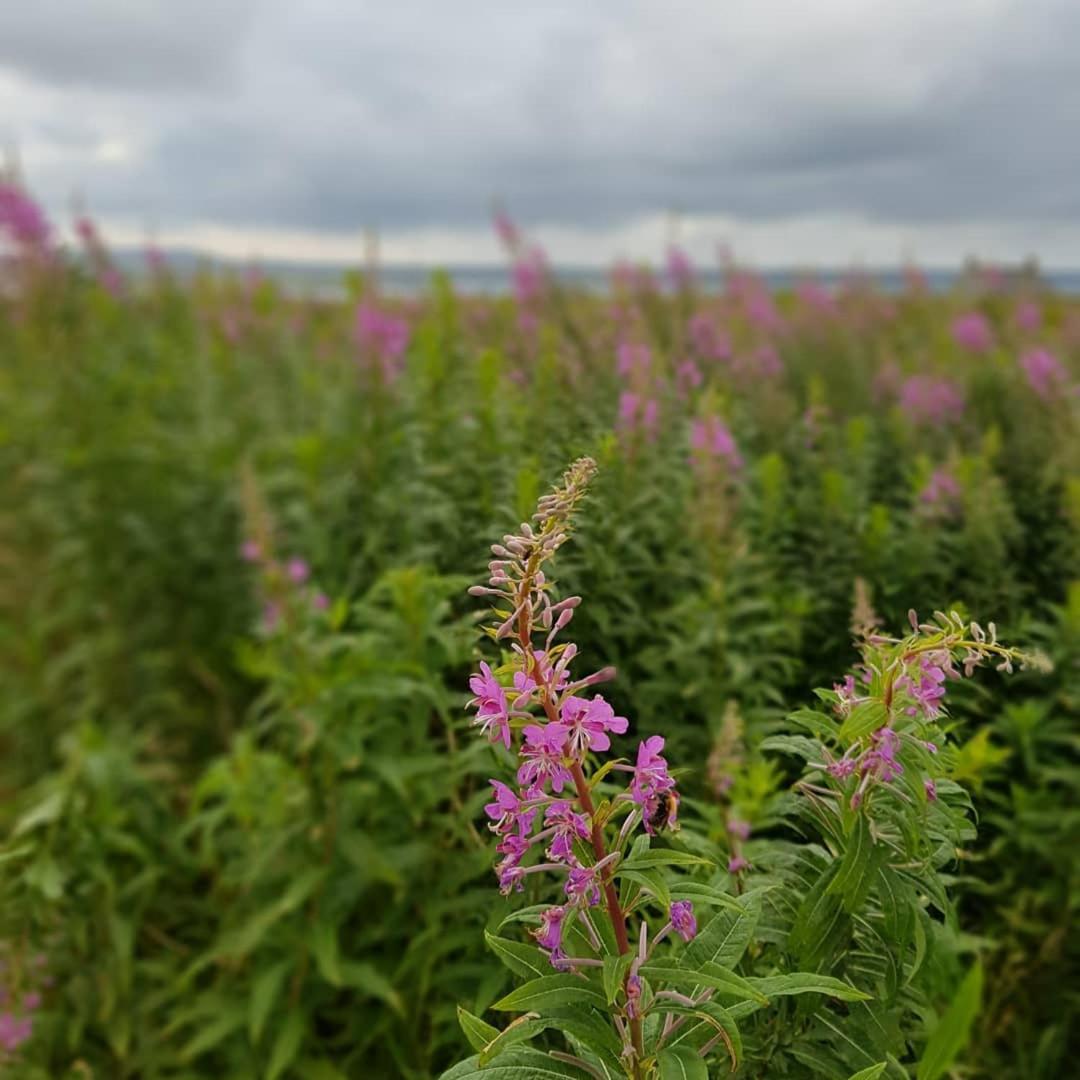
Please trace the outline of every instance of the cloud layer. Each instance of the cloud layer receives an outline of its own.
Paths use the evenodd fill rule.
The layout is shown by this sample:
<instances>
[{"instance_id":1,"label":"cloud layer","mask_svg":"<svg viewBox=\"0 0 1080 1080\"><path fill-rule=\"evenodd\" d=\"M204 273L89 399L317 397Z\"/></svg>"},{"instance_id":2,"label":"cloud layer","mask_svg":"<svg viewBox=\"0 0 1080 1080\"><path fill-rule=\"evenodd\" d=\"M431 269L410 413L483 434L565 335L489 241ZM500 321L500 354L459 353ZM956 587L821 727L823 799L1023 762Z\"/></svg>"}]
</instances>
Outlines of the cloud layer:
<instances>
[{"instance_id":1,"label":"cloud layer","mask_svg":"<svg viewBox=\"0 0 1080 1080\"><path fill-rule=\"evenodd\" d=\"M809 4L732 0L599 0L520 5L485 0L419 0L393 5L352 0L196 0L181 6L165 0L41 0L0 6L0 138L17 147L24 170L55 213L77 195L121 234L151 225L167 237L217 237L218 244L327 252L367 227L378 227L392 256L436 259L495 254L483 231L494 197L568 254L606 255L662 240L664 212L680 213L688 242L702 244L711 230L753 238L770 252L787 233L812 249L791 255L800 261L876 257L881 245L932 247L934 258L959 258L963 243L983 241L997 257L1035 252L1061 262L1080 238L1080 142L1070 137L1070 119L1080 114L1080 6L1071 0L817 0Z\"/></svg>"}]
</instances>

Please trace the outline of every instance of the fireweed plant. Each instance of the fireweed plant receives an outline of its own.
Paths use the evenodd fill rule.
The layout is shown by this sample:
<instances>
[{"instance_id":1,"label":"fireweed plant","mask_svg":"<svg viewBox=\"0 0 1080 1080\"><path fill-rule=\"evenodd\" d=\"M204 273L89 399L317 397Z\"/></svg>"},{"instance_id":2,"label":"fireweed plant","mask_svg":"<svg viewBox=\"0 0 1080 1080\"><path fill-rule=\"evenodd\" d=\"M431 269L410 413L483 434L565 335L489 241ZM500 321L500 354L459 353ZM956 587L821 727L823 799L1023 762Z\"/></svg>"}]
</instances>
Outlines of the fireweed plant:
<instances>
[{"instance_id":1,"label":"fireweed plant","mask_svg":"<svg viewBox=\"0 0 1080 1080\"><path fill-rule=\"evenodd\" d=\"M633 759L601 758L630 726L594 688L615 677L610 667L583 676L571 670L578 647L560 639L582 598L557 599L543 567L569 537L572 517L597 466L583 457L566 472L559 487L541 499L532 521L493 546L490 583L469 590L493 602L492 640L510 644L503 664L494 670L484 661L471 679L473 723L495 746L515 755L514 775L491 779L492 799L484 808L499 856L495 870L503 896L519 895L534 878L557 881L558 900L525 908L507 921L527 921L534 947L488 934L489 946L526 982L491 1007L522 1014L503 1031L459 1008L461 1027L478 1054L443 1075L451 1080L487 1073L500 1076L703 1077L712 1069L764 1076L830 1058L819 1033L846 1021L858 1032L856 1008L897 1030L896 1038L855 1043L860 1079L898 1070L909 1043L893 1015L897 986L849 960L861 952L854 915L872 925L879 914L866 901L882 884L917 907L916 888L948 908L936 870L947 861L949 835L964 818L964 793L939 764L948 757L945 687L991 660L1004 672L1029 659L997 642L996 630L945 612L924 623L910 612L911 633L892 639L868 626L857 671L818 695L831 711L802 710L791 719L812 735L766 739L769 747L807 760L792 818L812 820L825 848L822 871L777 939L787 957L806 960L811 970L798 972L758 947L769 974L744 976L733 970L750 942L759 914L782 878L767 871L786 862L777 850L763 850L764 873L755 885L749 823L727 814L726 877L694 882L682 871L696 871L711 860L653 842L679 830L680 795L657 734L640 741ZM972 1019L970 1006L940 1021L918 1065L919 1080L941 1076L963 1043ZM823 1003L798 1015L783 1041L761 1037L756 1015L777 999L806 994ZM522 1049L547 1029L562 1033L568 1048ZM907 937L901 933L891 980L902 973ZM977 966L960 991L977 1000ZM721 907L699 935L699 910ZM844 1069L852 1059L840 1052L829 1063ZM774 1030L792 1017L767 1021Z\"/></svg>"}]
</instances>

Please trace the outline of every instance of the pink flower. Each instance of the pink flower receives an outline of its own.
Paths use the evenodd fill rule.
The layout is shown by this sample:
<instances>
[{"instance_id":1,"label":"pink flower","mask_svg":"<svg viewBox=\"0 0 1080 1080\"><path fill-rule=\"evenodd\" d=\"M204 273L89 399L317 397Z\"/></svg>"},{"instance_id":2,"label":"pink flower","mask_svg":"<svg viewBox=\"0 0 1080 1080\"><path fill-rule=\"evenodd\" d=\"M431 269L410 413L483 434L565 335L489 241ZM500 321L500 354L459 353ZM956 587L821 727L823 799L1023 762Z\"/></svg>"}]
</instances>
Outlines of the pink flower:
<instances>
[{"instance_id":1,"label":"pink flower","mask_svg":"<svg viewBox=\"0 0 1080 1080\"><path fill-rule=\"evenodd\" d=\"M508 708L505 691L494 675L486 662L480 662L480 674L470 676L470 688L475 696L466 706L477 708L477 714L473 722L481 727L481 731L493 742L501 741L508 750L511 745L511 737Z\"/></svg>"},{"instance_id":2,"label":"pink flower","mask_svg":"<svg viewBox=\"0 0 1080 1080\"><path fill-rule=\"evenodd\" d=\"M1064 387L1067 381L1066 371L1055 355L1045 348L1034 348L1023 353L1019 361L1028 383L1036 394L1044 400L1048 400Z\"/></svg>"},{"instance_id":3,"label":"pink flower","mask_svg":"<svg viewBox=\"0 0 1080 1080\"><path fill-rule=\"evenodd\" d=\"M384 369L388 374L392 372L393 367L406 351L410 335L409 325L406 321L380 309L367 300L358 305L356 315L355 340L362 351L373 355L382 362Z\"/></svg>"},{"instance_id":4,"label":"pink flower","mask_svg":"<svg viewBox=\"0 0 1080 1080\"><path fill-rule=\"evenodd\" d=\"M703 381L703 377L701 372L692 360L687 359L680 363L677 370L677 380L680 390L684 392L700 387Z\"/></svg>"},{"instance_id":5,"label":"pink flower","mask_svg":"<svg viewBox=\"0 0 1080 1080\"><path fill-rule=\"evenodd\" d=\"M557 961L563 958L562 941L563 922L566 916L566 908L562 906L553 906L541 912L539 929L530 932L542 949L548 952L550 960L554 966L559 967Z\"/></svg>"},{"instance_id":6,"label":"pink flower","mask_svg":"<svg viewBox=\"0 0 1080 1080\"><path fill-rule=\"evenodd\" d=\"M540 297L543 292L548 274L546 256L542 249L535 247L524 252L515 260L511 273L513 291L519 306L527 306Z\"/></svg>"},{"instance_id":7,"label":"pink flower","mask_svg":"<svg viewBox=\"0 0 1080 1080\"><path fill-rule=\"evenodd\" d=\"M896 680L897 688L907 692L917 704L907 709L909 715L917 715L920 711L928 719L935 719L940 713L940 703L946 694L944 684L951 671L951 665L946 657L944 666L938 662L938 657L932 653L924 653L919 658L917 668L909 667L906 673Z\"/></svg>"},{"instance_id":8,"label":"pink flower","mask_svg":"<svg viewBox=\"0 0 1080 1080\"><path fill-rule=\"evenodd\" d=\"M604 751L610 749L610 740L607 733L625 734L628 726L628 718L615 715L614 711L602 696L597 695L591 700L573 696L566 698L562 705L561 720L569 731L568 747L572 756L581 761L589 750Z\"/></svg>"},{"instance_id":9,"label":"pink flower","mask_svg":"<svg viewBox=\"0 0 1080 1080\"><path fill-rule=\"evenodd\" d=\"M726 360L731 358L731 340L720 333L706 312L698 312L689 319L687 330L694 349L702 358L713 360Z\"/></svg>"},{"instance_id":10,"label":"pink flower","mask_svg":"<svg viewBox=\"0 0 1080 1080\"><path fill-rule=\"evenodd\" d=\"M741 855L735 855L729 859L727 868L729 873L735 874L749 869L750 863Z\"/></svg>"},{"instance_id":11,"label":"pink flower","mask_svg":"<svg viewBox=\"0 0 1080 1080\"><path fill-rule=\"evenodd\" d=\"M523 835L531 831L531 824L537 810L525 810L523 800L518 797L509 786L492 778L489 782L495 790L495 800L485 805L485 813L493 822L489 827L498 835L506 835L516 830Z\"/></svg>"},{"instance_id":12,"label":"pink flower","mask_svg":"<svg viewBox=\"0 0 1080 1080\"><path fill-rule=\"evenodd\" d=\"M855 771L857 763L855 759L850 757L844 757L832 762L827 766L827 770L831 776L837 779L844 779L848 777Z\"/></svg>"},{"instance_id":13,"label":"pink flower","mask_svg":"<svg viewBox=\"0 0 1080 1080\"><path fill-rule=\"evenodd\" d=\"M746 841L749 837L751 832L751 827L750 823L736 818L730 818L727 824L728 832L733 836L742 841Z\"/></svg>"},{"instance_id":14,"label":"pink flower","mask_svg":"<svg viewBox=\"0 0 1080 1080\"><path fill-rule=\"evenodd\" d=\"M860 768L864 775L871 772L884 782L889 783L903 773L903 766L896 757L900 744L899 736L890 727L883 727L872 735L874 747L865 753L861 759Z\"/></svg>"},{"instance_id":15,"label":"pink flower","mask_svg":"<svg viewBox=\"0 0 1080 1080\"><path fill-rule=\"evenodd\" d=\"M636 344L629 342L623 342L618 345L616 352L618 373L627 378L636 372L647 373L650 368L652 360L649 346L642 344Z\"/></svg>"},{"instance_id":16,"label":"pink flower","mask_svg":"<svg viewBox=\"0 0 1080 1080\"><path fill-rule=\"evenodd\" d=\"M924 778L924 789L927 799L932 802L937 800L937 791L935 781L931 778Z\"/></svg>"},{"instance_id":17,"label":"pink flower","mask_svg":"<svg viewBox=\"0 0 1080 1080\"><path fill-rule=\"evenodd\" d=\"M694 284L694 267L688 255L681 249L674 245L668 248L667 259L667 269L669 278L673 287L677 290L690 290Z\"/></svg>"},{"instance_id":18,"label":"pink flower","mask_svg":"<svg viewBox=\"0 0 1080 1080\"><path fill-rule=\"evenodd\" d=\"M666 760L660 755L666 742L662 736L654 735L639 744L636 764L631 789L635 801L641 804L652 794L670 789L675 786L674 780L670 777Z\"/></svg>"},{"instance_id":19,"label":"pink flower","mask_svg":"<svg viewBox=\"0 0 1080 1080\"><path fill-rule=\"evenodd\" d=\"M919 501L926 507L931 510L947 513L955 513L958 508L961 493L959 485L950 471L945 467L935 469L926 485L919 494Z\"/></svg>"},{"instance_id":20,"label":"pink flower","mask_svg":"<svg viewBox=\"0 0 1080 1080\"><path fill-rule=\"evenodd\" d=\"M587 906L596 906L600 901L600 890L595 867L576 866L570 870L565 888L566 893L572 903Z\"/></svg>"},{"instance_id":21,"label":"pink flower","mask_svg":"<svg viewBox=\"0 0 1080 1080\"><path fill-rule=\"evenodd\" d=\"M630 391L625 391L620 394L619 405L619 423L622 428L633 429L639 410L640 399L638 395Z\"/></svg>"},{"instance_id":22,"label":"pink flower","mask_svg":"<svg viewBox=\"0 0 1080 1080\"><path fill-rule=\"evenodd\" d=\"M1017 305L1014 315L1015 324L1020 331L1035 332L1041 327L1042 319L1042 312L1040 307L1035 301L1026 300Z\"/></svg>"},{"instance_id":23,"label":"pink flower","mask_svg":"<svg viewBox=\"0 0 1080 1080\"><path fill-rule=\"evenodd\" d=\"M569 730L564 724L549 724L543 726L530 724L524 728L525 744L521 752L523 762L518 769L517 778L520 785L541 790L550 782L553 791L558 794L564 786L572 782L572 777L564 763L567 753L566 743Z\"/></svg>"},{"instance_id":24,"label":"pink flower","mask_svg":"<svg viewBox=\"0 0 1080 1080\"><path fill-rule=\"evenodd\" d=\"M547 827L553 829L553 839L548 851L549 856L556 861L567 862L573 860L573 844L575 839L588 840L591 835L588 824L584 816L575 812L569 802L561 800L550 804L545 812L544 822Z\"/></svg>"},{"instance_id":25,"label":"pink flower","mask_svg":"<svg viewBox=\"0 0 1080 1080\"><path fill-rule=\"evenodd\" d=\"M301 584L307 580L310 573L310 569L307 563L303 559L297 558L291 558L287 564L286 569L287 575L292 582L296 584Z\"/></svg>"},{"instance_id":26,"label":"pink flower","mask_svg":"<svg viewBox=\"0 0 1080 1080\"><path fill-rule=\"evenodd\" d=\"M992 330L989 321L981 312L974 311L959 316L953 321L951 329L953 337L957 344L968 351L979 354L987 352L993 347L994 342Z\"/></svg>"},{"instance_id":27,"label":"pink flower","mask_svg":"<svg viewBox=\"0 0 1080 1080\"><path fill-rule=\"evenodd\" d=\"M812 279L805 279L799 283L796 293L802 303L811 308L824 314L834 314L836 310L836 302L829 289L819 282Z\"/></svg>"},{"instance_id":28,"label":"pink flower","mask_svg":"<svg viewBox=\"0 0 1080 1080\"><path fill-rule=\"evenodd\" d=\"M684 941L689 942L697 934L697 926L693 911L693 904L689 901L675 901L670 908L670 919L672 926Z\"/></svg>"},{"instance_id":29,"label":"pink flower","mask_svg":"<svg viewBox=\"0 0 1080 1080\"><path fill-rule=\"evenodd\" d=\"M959 418L964 410L964 397L959 387L948 379L925 375L915 375L907 379L900 388L899 403L901 408L914 423L939 426Z\"/></svg>"},{"instance_id":30,"label":"pink flower","mask_svg":"<svg viewBox=\"0 0 1080 1080\"><path fill-rule=\"evenodd\" d=\"M252 539L244 541L241 547L241 555L244 561L251 563L256 563L262 560L262 549L258 542Z\"/></svg>"},{"instance_id":31,"label":"pink flower","mask_svg":"<svg viewBox=\"0 0 1080 1080\"><path fill-rule=\"evenodd\" d=\"M18 186L10 182L0 179L0 233L6 232L10 238L16 245L29 250L41 250L48 244L50 230L48 222L38 204Z\"/></svg>"},{"instance_id":32,"label":"pink flower","mask_svg":"<svg viewBox=\"0 0 1080 1080\"><path fill-rule=\"evenodd\" d=\"M719 417L712 416L707 418L695 420L691 428L691 448L701 456L724 459L734 472L742 468L743 462L730 429Z\"/></svg>"}]
</instances>

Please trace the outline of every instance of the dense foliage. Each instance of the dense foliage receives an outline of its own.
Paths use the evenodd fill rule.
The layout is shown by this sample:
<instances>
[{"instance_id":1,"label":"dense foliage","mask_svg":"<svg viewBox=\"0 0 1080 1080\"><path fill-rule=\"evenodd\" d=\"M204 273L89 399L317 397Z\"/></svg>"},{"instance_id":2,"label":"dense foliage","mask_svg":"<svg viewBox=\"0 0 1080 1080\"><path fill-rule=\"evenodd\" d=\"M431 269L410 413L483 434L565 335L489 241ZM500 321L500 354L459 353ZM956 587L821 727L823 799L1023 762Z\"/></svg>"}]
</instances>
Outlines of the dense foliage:
<instances>
[{"instance_id":1,"label":"dense foliage","mask_svg":"<svg viewBox=\"0 0 1080 1080\"><path fill-rule=\"evenodd\" d=\"M969 1077L1061 1077L1078 1014L1075 945L1080 624L1080 440L1077 435L1080 304L1029 281L977 273L948 295L931 295L914 275L902 295L884 295L859 278L831 291L810 280L780 295L734 266L711 292L676 252L663 278L620 267L604 296L565 290L506 222L514 295L464 298L437 275L420 298L388 298L370 275L347 277L340 298L300 299L259 275L174 277L156 256L139 280L125 280L85 221L83 259L65 257L19 190L6 186L0 215L10 241L0 286L2 645L0 652L0 1053L12 1077L433 1077L486 1043L498 1004L536 961L521 907L556 902L562 883L529 874L527 899L499 897L485 807L510 755L476 736L465 706L482 654L504 680L465 590L485 578L491 541L517 528L570 461L587 453L598 464L571 540L550 564L562 597L582 596L571 630L587 670L618 669L601 691L630 733L612 733L613 754L632 764L641 738L658 733L679 788L681 830L637 847L636 889L650 880L655 933L671 900L695 900L697 937L668 941L672 965L707 947L744 996L715 1004L719 1053L674 1055L680 1068L762 1076L942 1075L955 1058ZM841 783L820 770L880 726L853 731L837 691L866 650L901 649L910 608L996 624L1003 641L1052 660L1053 668L948 680L948 711L933 719L938 755L902 752L903 777L861 812L817 789ZM487 1072L498 1080L560 1041L539 1019ZM798 971L828 980L828 991L789 995L774 982ZM677 891L647 863L674 851Z\"/></svg>"}]
</instances>

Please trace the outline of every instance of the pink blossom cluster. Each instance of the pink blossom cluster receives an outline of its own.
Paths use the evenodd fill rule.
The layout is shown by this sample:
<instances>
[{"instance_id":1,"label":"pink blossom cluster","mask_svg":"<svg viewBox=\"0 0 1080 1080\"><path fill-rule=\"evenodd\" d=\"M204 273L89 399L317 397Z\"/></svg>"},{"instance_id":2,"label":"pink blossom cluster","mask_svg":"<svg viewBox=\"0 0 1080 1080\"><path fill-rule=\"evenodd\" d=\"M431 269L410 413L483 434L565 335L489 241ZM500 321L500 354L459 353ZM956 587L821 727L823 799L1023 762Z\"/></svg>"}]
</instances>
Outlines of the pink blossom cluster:
<instances>
[{"instance_id":1,"label":"pink blossom cluster","mask_svg":"<svg viewBox=\"0 0 1080 1080\"><path fill-rule=\"evenodd\" d=\"M493 799L484 809L498 840L496 874L503 894L523 890L525 878L535 874L558 874L563 880L563 900L543 911L533 935L556 969L569 970L603 963L597 956L568 956L565 947L567 925L578 920L596 952L601 948L591 912L604 901L622 951L628 950L625 921L611 877L624 845L639 825L650 834L677 827L678 793L663 753L664 739L655 735L639 743L635 764L609 763L610 773L629 772L629 787L613 796L606 821L621 821L618 842L609 853L605 845L604 824L596 815L585 770L596 755L610 751L612 735L625 735L629 721L591 687L615 677L610 667L580 677L571 670L578 653L576 644L556 640L571 622L581 599L575 596L554 602L541 565L567 539L570 517L596 467L590 459L581 459L565 474L562 486L540 501L534 520L492 547L489 584L470 588L470 594L491 598L499 622L493 637L510 642L511 656L498 672L484 662L470 680L475 724L490 741L516 753L515 785L492 778ZM688 940L697 931L690 904L671 904L669 923L655 939L672 930ZM634 983L628 978L626 1016L634 1017Z\"/></svg>"},{"instance_id":2,"label":"pink blossom cluster","mask_svg":"<svg viewBox=\"0 0 1080 1080\"><path fill-rule=\"evenodd\" d=\"M716 415L694 420L691 427L691 446L698 461L711 459L724 461L733 473L742 469L744 462L729 427Z\"/></svg>"},{"instance_id":3,"label":"pink blossom cluster","mask_svg":"<svg viewBox=\"0 0 1080 1080\"><path fill-rule=\"evenodd\" d=\"M650 442L657 437L659 422L659 403L655 398L642 396L632 391L628 390L622 392L619 399L618 428L625 435L631 436L641 432Z\"/></svg>"},{"instance_id":4,"label":"pink blossom cluster","mask_svg":"<svg viewBox=\"0 0 1080 1080\"><path fill-rule=\"evenodd\" d=\"M1036 657L1027 657L998 643L995 625L990 622L986 629L956 613L935 613L936 623L921 623L913 610L908 613L912 634L905 639L891 639L875 633L866 640L872 648L860 668L866 688L861 691L854 674L833 687L834 709L845 721L861 708L882 707L885 721L868 737L857 737L841 757L816 765L834 779L841 782L843 795L854 809L862 804L873 785L887 788L920 760L939 751L936 744L925 737L926 727L942 719L948 682L972 675L976 668L991 659L1001 671L1011 671L1014 658L1024 665L1043 662ZM937 787L932 777L923 777L922 787L929 802L937 798ZM901 757L907 747L911 750L906 762Z\"/></svg>"},{"instance_id":5,"label":"pink blossom cluster","mask_svg":"<svg viewBox=\"0 0 1080 1080\"><path fill-rule=\"evenodd\" d=\"M265 544L253 538L248 538L241 544L240 553L243 560L259 569L261 576L264 595L262 624L265 631L272 632L278 628L287 610L295 601L302 587L307 585L311 576L310 565L302 558L294 556L282 563L275 560L267 550ZM323 591L304 589L307 606L316 611L326 611L329 606L329 598Z\"/></svg>"},{"instance_id":6,"label":"pink blossom cluster","mask_svg":"<svg viewBox=\"0 0 1080 1080\"><path fill-rule=\"evenodd\" d=\"M364 300L357 307L355 325L355 340L365 360L374 359L380 366L385 376L390 378L397 374L400 362L407 348L410 336L410 329L407 321L384 310L369 300Z\"/></svg>"},{"instance_id":7,"label":"pink blossom cluster","mask_svg":"<svg viewBox=\"0 0 1080 1080\"><path fill-rule=\"evenodd\" d=\"M961 417L965 407L964 396L959 386L947 378L924 374L911 376L902 383L899 392L899 405L911 421L921 425L942 426Z\"/></svg>"},{"instance_id":8,"label":"pink blossom cluster","mask_svg":"<svg viewBox=\"0 0 1080 1080\"><path fill-rule=\"evenodd\" d=\"M1031 389L1043 400L1049 400L1059 395L1067 388L1068 374L1058 358L1046 348L1033 348L1024 352L1020 358L1020 366Z\"/></svg>"},{"instance_id":9,"label":"pink blossom cluster","mask_svg":"<svg viewBox=\"0 0 1080 1080\"><path fill-rule=\"evenodd\" d=\"M951 328L953 339L963 349L978 354L989 352L993 348L994 340L992 328L988 319L981 312L973 311L958 316L953 320Z\"/></svg>"},{"instance_id":10,"label":"pink blossom cluster","mask_svg":"<svg viewBox=\"0 0 1080 1080\"><path fill-rule=\"evenodd\" d=\"M830 290L820 282L811 278L801 280L796 289L796 294L801 303L812 311L825 316L832 316L837 314L838 309L836 299Z\"/></svg>"},{"instance_id":11,"label":"pink blossom cluster","mask_svg":"<svg viewBox=\"0 0 1080 1080\"><path fill-rule=\"evenodd\" d=\"M673 289L677 291L689 291L695 286L695 272L693 264L687 253L677 245L671 245L667 253L667 275Z\"/></svg>"},{"instance_id":12,"label":"pink blossom cluster","mask_svg":"<svg viewBox=\"0 0 1080 1080\"><path fill-rule=\"evenodd\" d=\"M652 366L652 351L648 345L624 341L617 346L616 353L616 369L619 375L625 378L639 378L648 376Z\"/></svg>"},{"instance_id":13,"label":"pink blossom cluster","mask_svg":"<svg viewBox=\"0 0 1080 1080\"><path fill-rule=\"evenodd\" d=\"M30 972L23 972L18 979L20 987L5 984L10 978L10 968L6 960L0 960L0 1066L11 1063L18 1049L33 1037L34 1015L42 1005L41 988L52 981L45 973L45 957L40 955L35 958Z\"/></svg>"},{"instance_id":14,"label":"pink blossom cluster","mask_svg":"<svg viewBox=\"0 0 1080 1080\"><path fill-rule=\"evenodd\" d=\"M545 289L549 271L545 252L540 247L532 247L520 251L513 264L511 271L511 281L514 294L519 307L528 308L541 298Z\"/></svg>"},{"instance_id":15,"label":"pink blossom cluster","mask_svg":"<svg viewBox=\"0 0 1080 1080\"><path fill-rule=\"evenodd\" d=\"M699 311L692 316L687 325L687 333L695 353L701 358L707 360L730 360L732 356L732 344L730 338L720 330L707 312Z\"/></svg>"},{"instance_id":16,"label":"pink blossom cluster","mask_svg":"<svg viewBox=\"0 0 1080 1080\"><path fill-rule=\"evenodd\" d=\"M1017 304L1013 316L1015 325L1021 332L1032 333L1037 332L1042 326L1042 311L1040 305L1032 300L1023 300Z\"/></svg>"},{"instance_id":17,"label":"pink blossom cluster","mask_svg":"<svg viewBox=\"0 0 1080 1080\"><path fill-rule=\"evenodd\" d=\"M960 506L961 490L958 482L952 472L946 467L938 467L932 473L929 479L919 493L918 498L921 505L932 514L950 515L956 513Z\"/></svg>"},{"instance_id":18,"label":"pink blossom cluster","mask_svg":"<svg viewBox=\"0 0 1080 1080\"><path fill-rule=\"evenodd\" d=\"M18 247L28 251L41 251L47 246L50 234L49 224L39 205L18 185L0 177L0 235L6 234L10 241Z\"/></svg>"}]
</instances>

